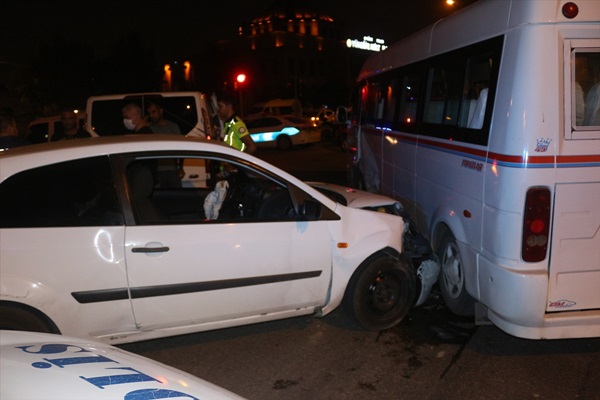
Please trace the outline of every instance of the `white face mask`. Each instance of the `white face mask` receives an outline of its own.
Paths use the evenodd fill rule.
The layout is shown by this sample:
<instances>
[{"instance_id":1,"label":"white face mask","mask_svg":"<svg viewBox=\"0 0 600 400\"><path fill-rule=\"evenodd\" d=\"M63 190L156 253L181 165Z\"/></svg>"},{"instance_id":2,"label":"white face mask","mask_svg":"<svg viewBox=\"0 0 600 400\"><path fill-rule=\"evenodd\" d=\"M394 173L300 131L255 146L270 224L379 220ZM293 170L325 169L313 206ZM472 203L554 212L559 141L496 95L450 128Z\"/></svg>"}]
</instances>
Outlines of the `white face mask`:
<instances>
[{"instance_id":1,"label":"white face mask","mask_svg":"<svg viewBox=\"0 0 600 400\"><path fill-rule=\"evenodd\" d=\"M132 119L129 119L125 118L124 120L123 118L123 123L126 128L126 129L130 130L134 130L135 129L135 125Z\"/></svg>"}]
</instances>

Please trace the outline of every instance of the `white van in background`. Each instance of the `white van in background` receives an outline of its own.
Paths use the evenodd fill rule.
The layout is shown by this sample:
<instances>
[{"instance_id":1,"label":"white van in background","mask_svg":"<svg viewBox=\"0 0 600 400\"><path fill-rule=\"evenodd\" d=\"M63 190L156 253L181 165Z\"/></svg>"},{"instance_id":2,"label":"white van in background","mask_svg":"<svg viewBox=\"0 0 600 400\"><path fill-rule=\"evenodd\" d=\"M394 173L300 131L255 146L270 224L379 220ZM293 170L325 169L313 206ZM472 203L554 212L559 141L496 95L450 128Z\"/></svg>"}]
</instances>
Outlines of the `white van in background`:
<instances>
[{"instance_id":1,"label":"white van in background","mask_svg":"<svg viewBox=\"0 0 600 400\"><path fill-rule=\"evenodd\" d=\"M258 103L248 111L245 117L249 118L253 118L268 115L295 115L301 117L303 116L303 109L300 100L296 99L273 99L275 100L270 100L265 103Z\"/></svg>"},{"instance_id":2,"label":"white van in background","mask_svg":"<svg viewBox=\"0 0 600 400\"><path fill-rule=\"evenodd\" d=\"M148 105L156 104L164 110L164 117L178 125L182 135L212 138L218 132L213 125L215 113L206 95L200 92L156 92L152 93L118 94L88 97L86 111L87 115L85 128L93 137L102 136L123 135L129 133L123 125L122 108L128 104L134 103L141 107L145 115Z\"/></svg>"}]
</instances>

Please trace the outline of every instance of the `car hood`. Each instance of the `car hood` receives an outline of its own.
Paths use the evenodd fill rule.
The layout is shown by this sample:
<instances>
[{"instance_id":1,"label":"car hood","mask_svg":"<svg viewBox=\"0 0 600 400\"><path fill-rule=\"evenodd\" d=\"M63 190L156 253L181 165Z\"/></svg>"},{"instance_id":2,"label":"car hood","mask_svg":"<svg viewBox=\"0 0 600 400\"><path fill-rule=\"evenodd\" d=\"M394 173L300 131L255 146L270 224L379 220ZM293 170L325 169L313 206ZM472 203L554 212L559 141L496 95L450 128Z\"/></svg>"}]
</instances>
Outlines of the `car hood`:
<instances>
[{"instance_id":1,"label":"car hood","mask_svg":"<svg viewBox=\"0 0 600 400\"><path fill-rule=\"evenodd\" d=\"M399 209L402 208L400 203L389 197L352 188L334 184L319 182L306 182L312 187L336 201L348 207L357 209L372 208L391 205Z\"/></svg>"},{"instance_id":2,"label":"car hood","mask_svg":"<svg viewBox=\"0 0 600 400\"><path fill-rule=\"evenodd\" d=\"M209 399L242 399L242 398L215 385L179 370L106 344L58 335L16 331L0 331L0 380L2 384L0 388L0 399L99 399L140 399L163 398Z\"/></svg>"}]
</instances>

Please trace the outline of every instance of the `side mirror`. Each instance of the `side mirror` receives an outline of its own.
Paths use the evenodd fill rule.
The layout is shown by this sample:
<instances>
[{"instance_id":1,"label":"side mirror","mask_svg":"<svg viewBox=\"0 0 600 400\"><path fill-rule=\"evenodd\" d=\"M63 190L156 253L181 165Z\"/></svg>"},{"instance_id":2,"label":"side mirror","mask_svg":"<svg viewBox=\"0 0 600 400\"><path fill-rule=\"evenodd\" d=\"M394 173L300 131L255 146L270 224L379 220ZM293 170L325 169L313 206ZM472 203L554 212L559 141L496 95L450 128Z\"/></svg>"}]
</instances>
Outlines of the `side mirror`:
<instances>
[{"instance_id":1,"label":"side mirror","mask_svg":"<svg viewBox=\"0 0 600 400\"><path fill-rule=\"evenodd\" d=\"M321 216L321 204L317 201L310 199L306 199L299 207L299 214L302 220L318 220Z\"/></svg>"}]
</instances>

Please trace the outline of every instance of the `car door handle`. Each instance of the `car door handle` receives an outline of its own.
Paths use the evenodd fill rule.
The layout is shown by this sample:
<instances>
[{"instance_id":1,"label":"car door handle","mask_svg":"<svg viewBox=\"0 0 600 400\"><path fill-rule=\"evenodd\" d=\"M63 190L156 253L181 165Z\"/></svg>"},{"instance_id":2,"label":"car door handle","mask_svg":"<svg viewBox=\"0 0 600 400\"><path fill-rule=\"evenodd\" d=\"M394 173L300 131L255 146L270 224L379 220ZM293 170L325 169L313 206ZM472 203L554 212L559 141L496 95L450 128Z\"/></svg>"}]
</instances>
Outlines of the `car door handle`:
<instances>
[{"instance_id":1,"label":"car door handle","mask_svg":"<svg viewBox=\"0 0 600 400\"><path fill-rule=\"evenodd\" d=\"M160 253L169 251L171 249L167 246L163 246L161 247L136 247L132 248L132 252L135 253Z\"/></svg>"}]
</instances>

